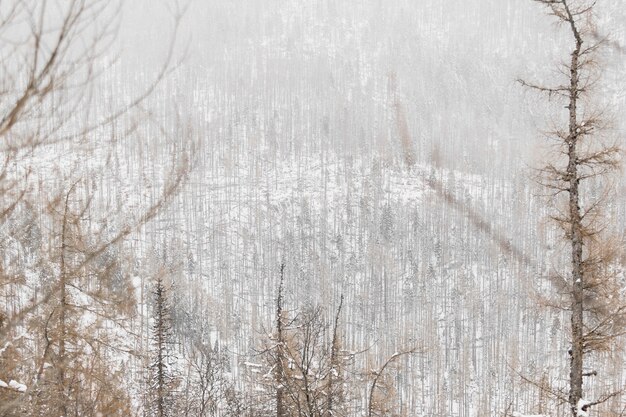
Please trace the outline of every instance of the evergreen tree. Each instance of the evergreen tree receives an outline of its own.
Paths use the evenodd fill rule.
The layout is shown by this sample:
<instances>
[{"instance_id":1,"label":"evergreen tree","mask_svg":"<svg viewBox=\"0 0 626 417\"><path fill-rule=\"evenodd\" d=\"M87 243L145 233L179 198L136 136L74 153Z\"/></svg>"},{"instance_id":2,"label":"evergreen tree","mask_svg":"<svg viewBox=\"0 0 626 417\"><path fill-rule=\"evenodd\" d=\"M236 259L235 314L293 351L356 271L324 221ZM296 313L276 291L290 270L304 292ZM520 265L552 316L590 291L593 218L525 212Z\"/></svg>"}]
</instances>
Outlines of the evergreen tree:
<instances>
[{"instance_id":1,"label":"evergreen tree","mask_svg":"<svg viewBox=\"0 0 626 417\"><path fill-rule=\"evenodd\" d=\"M175 368L177 360L173 335L168 291L163 282L163 274L158 274L154 288L153 295L154 304L152 314L150 363L149 364L148 403L146 409L148 417L168 417L176 415L176 390L179 383Z\"/></svg>"}]
</instances>

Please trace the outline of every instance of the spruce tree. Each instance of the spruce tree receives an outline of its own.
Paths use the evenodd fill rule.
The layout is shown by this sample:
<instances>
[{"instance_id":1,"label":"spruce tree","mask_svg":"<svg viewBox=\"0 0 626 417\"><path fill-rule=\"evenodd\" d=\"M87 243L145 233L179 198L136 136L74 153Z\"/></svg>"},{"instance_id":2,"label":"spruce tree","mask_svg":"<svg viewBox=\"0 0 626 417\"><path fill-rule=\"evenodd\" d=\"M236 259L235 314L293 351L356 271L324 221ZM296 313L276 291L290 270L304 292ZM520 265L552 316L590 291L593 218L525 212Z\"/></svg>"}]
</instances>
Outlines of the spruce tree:
<instances>
[{"instance_id":1,"label":"spruce tree","mask_svg":"<svg viewBox=\"0 0 626 417\"><path fill-rule=\"evenodd\" d=\"M177 379L175 368L177 358L175 353L168 290L163 281L163 277L160 273L156 280L153 295L154 304L152 313L150 361L149 366L149 389L148 404L146 405L147 415L151 417L167 417L175 415Z\"/></svg>"}]
</instances>

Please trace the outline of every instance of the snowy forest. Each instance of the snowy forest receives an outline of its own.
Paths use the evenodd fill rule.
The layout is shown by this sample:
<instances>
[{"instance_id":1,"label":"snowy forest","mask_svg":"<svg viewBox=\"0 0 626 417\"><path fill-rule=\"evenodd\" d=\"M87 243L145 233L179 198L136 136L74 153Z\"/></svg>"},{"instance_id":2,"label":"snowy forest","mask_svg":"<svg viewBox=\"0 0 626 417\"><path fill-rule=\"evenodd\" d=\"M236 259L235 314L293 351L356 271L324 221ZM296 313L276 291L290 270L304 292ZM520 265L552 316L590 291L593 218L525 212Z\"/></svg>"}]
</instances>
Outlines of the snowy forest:
<instances>
[{"instance_id":1,"label":"snowy forest","mask_svg":"<svg viewBox=\"0 0 626 417\"><path fill-rule=\"evenodd\" d=\"M615 0L0 0L0 416L149 417L611 417L626 416L626 184L621 162L626 121L626 2Z\"/></svg>"}]
</instances>

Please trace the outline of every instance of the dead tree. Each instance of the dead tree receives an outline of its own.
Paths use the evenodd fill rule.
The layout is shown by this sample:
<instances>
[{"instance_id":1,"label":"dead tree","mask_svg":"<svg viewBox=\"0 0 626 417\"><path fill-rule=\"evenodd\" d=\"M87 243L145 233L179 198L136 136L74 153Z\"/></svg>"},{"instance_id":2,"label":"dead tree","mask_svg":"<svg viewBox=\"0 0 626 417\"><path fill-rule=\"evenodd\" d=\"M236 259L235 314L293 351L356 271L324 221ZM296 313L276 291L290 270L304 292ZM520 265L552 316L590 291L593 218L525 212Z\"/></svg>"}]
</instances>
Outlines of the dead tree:
<instances>
[{"instance_id":1,"label":"dead tree","mask_svg":"<svg viewBox=\"0 0 626 417\"><path fill-rule=\"evenodd\" d=\"M343 364L341 352L340 333L339 325L341 313L345 296L341 295L339 305L335 317L332 334L330 357L330 369L328 373L327 392L327 402L324 417L328 417L336 415L335 408L338 402L341 403L345 400L345 394L343 391Z\"/></svg>"},{"instance_id":2,"label":"dead tree","mask_svg":"<svg viewBox=\"0 0 626 417\"><path fill-rule=\"evenodd\" d=\"M343 295L330 323L324 309L318 306L307 307L299 311L291 318L286 310L284 303L284 292L285 266L281 265L276 309L275 328L261 354L269 370L262 378L261 383L265 385L275 401L275 416L280 417L322 417L347 415L347 401L345 389L348 355L342 351L340 319L343 303ZM271 380L266 379L271 375Z\"/></svg>"},{"instance_id":3,"label":"dead tree","mask_svg":"<svg viewBox=\"0 0 626 417\"><path fill-rule=\"evenodd\" d=\"M547 7L549 13L565 26L571 43L568 60L560 69L564 77L563 83L550 86L520 80L521 84L546 96L548 100L559 100L567 111L567 119L546 134L556 142L556 151L540 173L540 183L548 189L557 209L553 219L563 231L570 253L563 285L567 298L565 309L569 311L571 328L569 358L570 366L568 402L573 416L584 415L589 407L596 405L615 394L611 393L604 397L591 401L584 400L583 378L592 375L585 372L585 355L604 348L622 332L620 325L624 318L624 307L613 297L609 297L609 291L615 288L612 272L615 250L607 241L601 210L607 193L593 202L589 187L603 185L610 194L610 188L606 183L609 174L618 167L620 148L606 139L607 125L601 111L596 111L592 101L594 84L598 79L598 52L605 42L598 34L593 21L595 1L585 0L533 0Z\"/></svg>"},{"instance_id":4,"label":"dead tree","mask_svg":"<svg viewBox=\"0 0 626 417\"><path fill-rule=\"evenodd\" d=\"M280 278L276 306L276 354L274 371L276 387L276 417L284 417L288 415L286 410L285 397L285 371L287 366L285 354L286 339L284 332L285 321L284 302L284 278L285 264L281 262L280 269Z\"/></svg>"}]
</instances>

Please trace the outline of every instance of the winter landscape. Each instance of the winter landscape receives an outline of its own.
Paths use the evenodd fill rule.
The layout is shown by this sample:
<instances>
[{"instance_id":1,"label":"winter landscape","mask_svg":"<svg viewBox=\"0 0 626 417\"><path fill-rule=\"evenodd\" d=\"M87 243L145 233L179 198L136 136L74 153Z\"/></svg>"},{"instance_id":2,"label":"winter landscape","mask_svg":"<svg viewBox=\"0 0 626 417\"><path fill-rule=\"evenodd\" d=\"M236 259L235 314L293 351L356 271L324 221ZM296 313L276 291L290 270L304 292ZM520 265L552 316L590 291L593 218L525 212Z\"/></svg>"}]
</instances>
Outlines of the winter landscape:
<instances>
[{"instance_id":1,"label":"winter landscape","mask_svg":"<svg viewBox=\"0 0 626 417\"><path fill-rule=\"evenodd\" d=\"M622 151L626 125L626 3L619 0L3 0L0 11L0 416L373 417L626 417L626 191Z\"/></svg>"}]
</instances>

